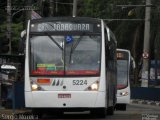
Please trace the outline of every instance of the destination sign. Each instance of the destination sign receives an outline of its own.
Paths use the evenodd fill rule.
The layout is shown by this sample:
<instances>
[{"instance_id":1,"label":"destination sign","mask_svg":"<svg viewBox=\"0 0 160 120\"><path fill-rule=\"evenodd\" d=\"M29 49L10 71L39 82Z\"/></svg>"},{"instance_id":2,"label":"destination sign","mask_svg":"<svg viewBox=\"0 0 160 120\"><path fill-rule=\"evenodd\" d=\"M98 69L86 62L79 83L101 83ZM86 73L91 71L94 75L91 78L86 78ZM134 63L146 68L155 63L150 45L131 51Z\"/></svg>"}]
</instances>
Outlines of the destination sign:
<instances>
[{"instance_id":1,"label":"destination sign","mask_svg":"<svg viewBox=\"0 0 160 120\"><path fill-rule=\"evenodd\" d=\"M54 32L58 31L56 32L61 31L84 31L93 32L93 24L85 23L75 23L59 22L47 22L43 23L37 23L31 24L31 32L38 32L53 31L53 32L56 31Z\"/></svg>"},{"instance_id":2,"label":"destination sign","mask_svg":"<svg viewBox=\"0 0 160 120\"><path fill-rule=\"evenodd\" d=\"M128 53L124 52L117 52L117 59L128 59Z\"/></svg>"},{"instance_id":3,"label":"destination sign","mask_svg":"<svg viewBox=\"0 0 160 120\"><path fill-rule=\"evenodd\" d=\"M123 53L117 52L117 58L123 58L124 57Z\"/></svg>"}]
</instances>

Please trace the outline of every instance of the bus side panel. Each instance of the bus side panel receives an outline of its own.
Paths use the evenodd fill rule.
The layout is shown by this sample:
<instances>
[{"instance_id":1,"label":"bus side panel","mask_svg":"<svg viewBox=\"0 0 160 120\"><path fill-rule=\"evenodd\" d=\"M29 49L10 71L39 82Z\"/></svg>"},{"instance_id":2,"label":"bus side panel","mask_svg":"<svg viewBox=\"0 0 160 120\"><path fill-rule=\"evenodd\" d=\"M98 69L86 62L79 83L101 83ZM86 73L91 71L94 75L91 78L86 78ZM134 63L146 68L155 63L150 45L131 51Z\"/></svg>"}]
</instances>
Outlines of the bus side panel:
<instances>
[{"instance_id":1,"label":"bus side panel","mask_svg":"<svg viewBox=\"0 0 160 120\"><path fill-rule=\"evenodd\" d=\"M107 104L108 99L107 98L107 90L106 92L108 85L108 81L106 79L106 67L105 69L106 63L106 62L105 58L106 60L105 55L105 43L104 45L105 41L104 27L104 23L105 22L101 21L102 29L102 40L101 49L102 47L101 52L101 71L100 78L99 91L102 92L103 92L104 96L100 96L103 94L98 94L100 95L96 98L99 99L96 101L101 102L101 101L104 102L104 107L107 108L108 107Z\"/></svg>"},{"instance_id":2,"label":"bus side panel","mask_svg":"<svg viewBox=\"0 0 160 120\"><path fill-rule=\"evenodd\" d=\"M25 90L25 107L30 107L34 106L34 103L33 98L31 92L26 92Z\"/></svg>"},{"instance_id":3,"label":"bus side panel","mask_svg":"<svg viewBox=\"0 0 160 120\"><path fill-rule=\"evenodd\" d=\"M108 39L106 39L106 44L105 42L106 46L106 66L107 72L106 70L107 78L107 83L108 89L107 87L108 92L107 90L108 94L108 107L112 107L115 106L116 102L116 95L117 91L116 87L117 75L117 66L116 51L116 40L113 33L112 33L108 27L106 27L107 32L106 32Z\"/></svg>"},{"instance_id":4,"label":"bus side panel","mask_svg":"<svg viewBox=\"0 0 160 120\"><path fill-rule=\"evenodd\" d=\"M106 108L106 92L99 92L99 95L98 93L96 102L95 107L99 107L101 104L101 108L102 107Z\"/></svg>"},{"instance_id":5,"label":"bus side panel","mask_svg":"<svg viewBox=\"0 0 160 120\"><path fill-rule=\"evenodd\" d=\"M25 75L24 73L25 77L25 91L31 91L30 83L29 72L29 55L28 57L29 49L29 32L30 20L28 23L27 35L26 40L26 48L25 61Z\"/></svg>"}]
</instances>

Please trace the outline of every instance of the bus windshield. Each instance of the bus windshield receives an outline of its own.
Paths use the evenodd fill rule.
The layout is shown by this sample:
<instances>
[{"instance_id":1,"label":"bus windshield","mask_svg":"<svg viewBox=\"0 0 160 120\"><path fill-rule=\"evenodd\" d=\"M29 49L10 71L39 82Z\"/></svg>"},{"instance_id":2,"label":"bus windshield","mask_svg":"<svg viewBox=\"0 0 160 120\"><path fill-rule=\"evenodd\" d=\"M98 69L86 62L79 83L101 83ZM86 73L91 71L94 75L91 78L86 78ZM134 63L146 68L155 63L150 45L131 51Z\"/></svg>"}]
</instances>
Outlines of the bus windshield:
<instances>
[{"instance_id":1,"label":"bus windshield","mask_svg":"<svg viewBox=\"0 0 160 120\"><path fill-rule=\"evenodd\" d=\"M88 35L84 34L86 35L46 35L42 36L38 35L32 36L30 39L30 50L31 58L30 56L31 68L31 74L34 75L99 75L100 67L100 52L101 36L96 34L97 35Z\"/></svg>"},{"instance_id":2,"label":"bus windshield","mask_svg":"<svg viewBox=\"0 0 160 120\"><path fill-rule=\"evenodd\" d=\"M129 78L128 77L128 61L126 60L117 60L117 87L118 89L122 89L126 87L128 84L128 82L127 82Z\"/></svg>"}]
</instances>

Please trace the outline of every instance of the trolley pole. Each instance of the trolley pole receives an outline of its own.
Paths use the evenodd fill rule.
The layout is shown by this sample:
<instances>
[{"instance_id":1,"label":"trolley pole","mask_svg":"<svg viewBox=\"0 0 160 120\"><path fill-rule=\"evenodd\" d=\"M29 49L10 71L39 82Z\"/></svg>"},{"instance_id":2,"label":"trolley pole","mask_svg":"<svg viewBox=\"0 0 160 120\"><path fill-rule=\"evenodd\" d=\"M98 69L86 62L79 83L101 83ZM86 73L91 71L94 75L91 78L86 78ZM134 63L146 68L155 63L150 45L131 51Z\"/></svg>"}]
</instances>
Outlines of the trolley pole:
<instances>
[{"instance_id":1,"label":"trolley pole","mask_svg":"<svg viewBox=\"0 0 160 120\"><path fill-rule=\"evenodd\" d=\"M77 0L73 0L73 17L76 17L77 15Z\"/></svg>"},{"instance_id":2,"label":"trolley pole","mask_svg":"<svg viewBox=\"0 0 160 120\"><path fill-rule=\"evenodd\" d=\"M148 87L149 75L149 71L148 73L149 69L149 53L150 45L149 47L150 39L150 18L151 10L151 6L148 5L151 5L151 0L146 0L146 6L147 6L145 10L145 24L144 33L144 37L143 52L143 59L142 72L141 87Z\"/></svg>"}]
</instances>

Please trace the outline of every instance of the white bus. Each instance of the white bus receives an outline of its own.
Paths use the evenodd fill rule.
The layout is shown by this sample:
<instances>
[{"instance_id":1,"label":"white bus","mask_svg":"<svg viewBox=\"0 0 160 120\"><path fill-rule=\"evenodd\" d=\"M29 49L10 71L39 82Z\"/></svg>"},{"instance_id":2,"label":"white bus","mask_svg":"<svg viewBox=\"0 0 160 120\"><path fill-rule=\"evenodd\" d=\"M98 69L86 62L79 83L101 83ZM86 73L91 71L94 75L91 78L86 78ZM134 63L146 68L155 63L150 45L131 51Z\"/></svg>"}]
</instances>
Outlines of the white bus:
<instances>
[{"instance_id":1,"label":"white bus","mask_svg":"<svg viewBox=\"0 0 160 120\"><path fill-rule=\"evenodd\" d=\"M130 87L130 82L131 68L135 66L134 61L131 55L129 50L123 49L117 49L117 102L116 109L119 110L126 110L126 105L130 103L130 94L131 96Z\"/></svg>"},{"instance_id":2,"label":"white bus","mask_svg":"<svg viewBox=\"0 0 160 120\"><path fill-rule=\"evenodd\" d=\"M117 74L116 72L117 68L116 57L116 42L115 38L113 34L106 25L103 20L99 19L78 17L57 17L53 18L46 18L33 20L29 20L28 25L26 39L25 62L25 106L32 109L36 114L42 114L43 112L50 111L53 113L57 112L74 111L80 111L87 110L99 115L105 116L106 112L109 114L113 114L116 101L116 78Z\"/></svg>"}]
</instances>

